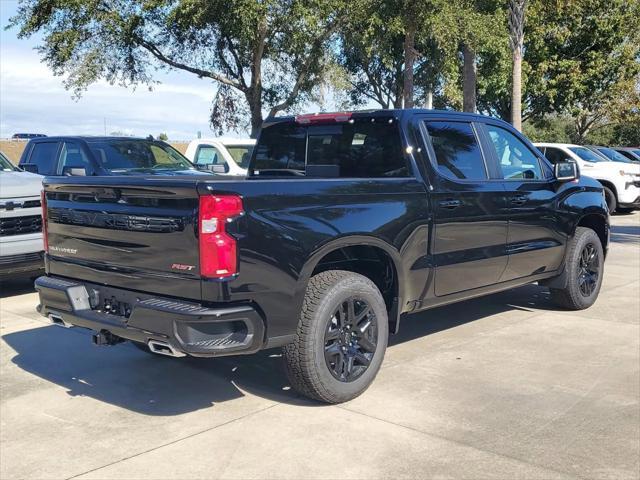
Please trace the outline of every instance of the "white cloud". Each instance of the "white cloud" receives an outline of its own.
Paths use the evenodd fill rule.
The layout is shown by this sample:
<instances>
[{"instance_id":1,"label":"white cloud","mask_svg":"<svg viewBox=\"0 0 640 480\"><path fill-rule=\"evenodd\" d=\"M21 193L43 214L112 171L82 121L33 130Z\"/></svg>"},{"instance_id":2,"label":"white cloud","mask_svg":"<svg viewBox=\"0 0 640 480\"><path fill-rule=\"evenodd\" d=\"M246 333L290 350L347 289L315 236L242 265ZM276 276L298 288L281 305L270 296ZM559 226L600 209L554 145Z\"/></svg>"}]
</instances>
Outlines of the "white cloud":
<instances>
[{"instance_id":1,"label":"white cloud","mask_svg":"<svg viewBox=\"0 0 640 480\"><path fill-rule=\"evenodd\" d=\"M192 139L200 131L205 135L211 134L208 122L211 100L215 92L215 86L210 82L183 74L161 74L157 77L163 82L153 86L151 91L144 85L134 90L112 85L102 81L90 86L79 100L74 100L71 92L63 89L63 78L54 76L45 64L41 63L37 53L26 46L3 43L0 49L0 137L6 137L18 132L44 133L50 135L92 134L100 135L105 133L104 123L106 118L106 132L124 131L143 136L166 132L170 139Z\"/></svg>"}]
</instances>

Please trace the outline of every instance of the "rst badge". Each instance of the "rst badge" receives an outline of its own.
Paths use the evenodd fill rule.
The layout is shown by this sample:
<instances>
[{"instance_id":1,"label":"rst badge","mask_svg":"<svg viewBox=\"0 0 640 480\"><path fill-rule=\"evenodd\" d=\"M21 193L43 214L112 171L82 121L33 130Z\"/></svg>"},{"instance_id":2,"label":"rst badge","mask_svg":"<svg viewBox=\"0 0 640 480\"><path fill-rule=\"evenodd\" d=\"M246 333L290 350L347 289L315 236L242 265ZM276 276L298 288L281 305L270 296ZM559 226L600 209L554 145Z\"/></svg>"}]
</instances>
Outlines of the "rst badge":
<instances>
[{"instance_id":1,"label":"rst badge","mask_svg":"<svg viewBox=\"0 0 640 480\"><path fill-rule=\"evenodd\" d=\"M171 269L183 271L191 271L195 269L195 265L189 265L175 263L171 265Z\"/></svg>"}]
</instances>

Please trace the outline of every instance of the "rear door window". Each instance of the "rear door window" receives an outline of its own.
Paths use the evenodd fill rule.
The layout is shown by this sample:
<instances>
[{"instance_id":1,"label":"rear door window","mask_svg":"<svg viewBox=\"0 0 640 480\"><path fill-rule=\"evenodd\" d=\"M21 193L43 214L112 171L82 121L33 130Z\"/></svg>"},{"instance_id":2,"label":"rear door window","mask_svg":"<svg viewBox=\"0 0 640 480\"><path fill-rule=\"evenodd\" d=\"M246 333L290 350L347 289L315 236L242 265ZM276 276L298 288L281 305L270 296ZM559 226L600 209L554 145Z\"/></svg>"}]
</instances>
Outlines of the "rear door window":
<instances>
[{"instance_id":1,"label":"rear door window","mask_svg":"<svg viewBox=\"0 0 640 480\"><path fill-rule=\"evenodd\" d=\"M470 123L466 122L428 121L425 124L435 155L436 166L439 172L445 176L453 179L468 180L484 180L488 178L487 171L477 137Z\"/></svg>"},{"instance_id":2,"label":"rear door window","mask_svg":"<svg viewBox=\"0 0 640 480\"><path fill-rule=\"evenodd\" d=\"M57 142L39 142L34 145L29 160L27 163L37 165L38 173L42 175L54 175L57 162L57 155L59 143Z\"/></svg>"}]
</instances>

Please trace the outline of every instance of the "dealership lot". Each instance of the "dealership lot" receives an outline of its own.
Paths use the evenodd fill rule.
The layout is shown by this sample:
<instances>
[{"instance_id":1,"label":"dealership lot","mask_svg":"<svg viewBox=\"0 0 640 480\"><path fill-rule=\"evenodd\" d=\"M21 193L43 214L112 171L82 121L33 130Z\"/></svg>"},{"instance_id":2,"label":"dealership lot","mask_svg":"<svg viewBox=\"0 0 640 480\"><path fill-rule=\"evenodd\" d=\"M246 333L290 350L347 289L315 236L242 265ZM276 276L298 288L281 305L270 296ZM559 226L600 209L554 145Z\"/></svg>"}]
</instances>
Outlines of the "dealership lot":
<instances>
[{"instance_id":1,"label":"dealership lot","mask_svg":"<svg viewBox=\"0 0 640 480\"><path fill-rule=\"evenodd\" d=\"M545 289L531 286L415 315L404 320L400 334L392 339L383 367L372 387L357 400L338 406L319 405L297 396L288 388L277 349L252 356L209 360L165 358L146 354L125 343L114 347L93 347L89 331L50 326L34 311L38 300L26 282L4 284L0 308L1 347L0 478L426 478L638 478L640 449L640 214L613 216L612 240L601 297L593 308L579 312L559 311L552 306Z\"/></svg>"}]
</instances>

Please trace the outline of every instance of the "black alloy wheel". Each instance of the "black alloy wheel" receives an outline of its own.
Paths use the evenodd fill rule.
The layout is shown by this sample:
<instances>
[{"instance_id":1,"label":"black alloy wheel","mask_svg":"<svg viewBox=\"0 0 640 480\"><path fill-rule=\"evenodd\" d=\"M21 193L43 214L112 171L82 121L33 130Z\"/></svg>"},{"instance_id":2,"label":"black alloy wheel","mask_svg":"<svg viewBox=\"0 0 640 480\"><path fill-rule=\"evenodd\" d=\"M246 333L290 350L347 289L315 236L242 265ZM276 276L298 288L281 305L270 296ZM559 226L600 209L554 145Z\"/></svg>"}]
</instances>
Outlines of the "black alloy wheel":
<instances>
[{"instance_id":1,"label":"black alloy wheel","mask_svg":"<svg viewBox=\"0 0 640 480\"><path fill-rule=\"evenodd\" d=\"M580 254L578 269L578 284L580 292L584 297L590 297L595 290L598 284L598 280L600 273L600 265L598 255L598 251L592 243L588 243L583 248Z\"/></svg>"},{"instance_id":2,"label":"black alloy wheel","mask_svg":"<svg viewBox=\"0 0 640 480\"><path fill-rule=\"evenodd\" d=\"M342 382L351 382L357 379L368 369L377 347L376 343L378 326L376 315L366 301L355 297L350 297L339 305L327 326L324 337L325 345L325 360L331 374L338 380Z\"/></svg>"}]
</instances>

